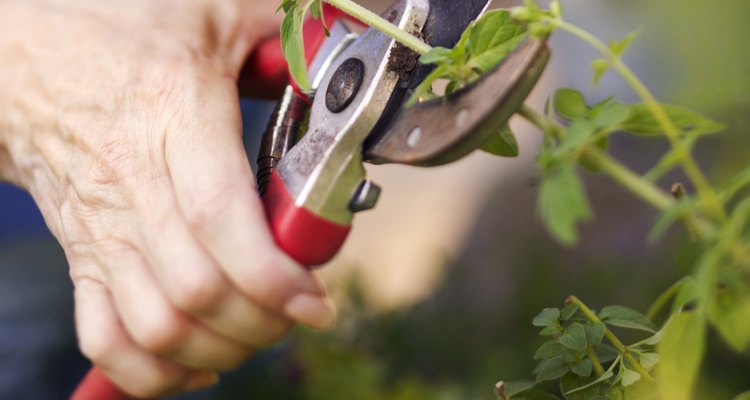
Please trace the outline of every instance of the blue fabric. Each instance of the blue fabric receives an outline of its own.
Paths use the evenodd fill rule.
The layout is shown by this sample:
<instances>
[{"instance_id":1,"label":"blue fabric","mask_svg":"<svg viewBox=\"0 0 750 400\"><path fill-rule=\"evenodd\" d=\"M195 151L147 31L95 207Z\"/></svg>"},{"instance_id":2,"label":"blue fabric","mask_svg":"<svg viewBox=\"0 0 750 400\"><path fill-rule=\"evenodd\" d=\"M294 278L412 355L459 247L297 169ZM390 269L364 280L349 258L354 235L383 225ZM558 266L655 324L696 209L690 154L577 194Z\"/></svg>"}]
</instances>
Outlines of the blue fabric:
<instances>
[{"instance_id":1,"label":"blue fabric","mask_svg":"<svg viewBox=\"0 0 750 400\"><path fill-rule=\"evenodd\" d=\"M0 183L0 243L8 240L14 237L25 236L44 235L48 233L43 219L37 207L28 193L12 185Z\"/></svg>"}]
</instances>

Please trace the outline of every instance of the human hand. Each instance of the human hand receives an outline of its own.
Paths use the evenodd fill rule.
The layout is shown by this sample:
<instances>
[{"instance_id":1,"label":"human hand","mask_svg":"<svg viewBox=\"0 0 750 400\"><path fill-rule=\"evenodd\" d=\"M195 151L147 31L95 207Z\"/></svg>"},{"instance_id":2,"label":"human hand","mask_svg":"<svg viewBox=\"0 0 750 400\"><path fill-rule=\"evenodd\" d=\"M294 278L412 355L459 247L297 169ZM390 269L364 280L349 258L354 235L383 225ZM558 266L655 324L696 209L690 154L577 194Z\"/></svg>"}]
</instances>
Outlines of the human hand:
<instances>
[{"instance_id":1,"label":"human hand","mask_svg":"<svg viewBox=\"0 0 750 400\"><path fill-rule=\"evenodd\" d=\"M156 397L204 387L216 382L216 372L236 367L256 350L283 335L293 319L320 329L332 324L333 310L315 276L286 257L273 243L254 184L254 179L241 143L241 124L236 79L246 56L260 38L279 31L275 0L163 0L64 1L6 0L0 4L0 59L0 176L29 190L66 253L75 290L77 328L81 350L117 384L134 396Z\"/></svg>"}]
</instances>

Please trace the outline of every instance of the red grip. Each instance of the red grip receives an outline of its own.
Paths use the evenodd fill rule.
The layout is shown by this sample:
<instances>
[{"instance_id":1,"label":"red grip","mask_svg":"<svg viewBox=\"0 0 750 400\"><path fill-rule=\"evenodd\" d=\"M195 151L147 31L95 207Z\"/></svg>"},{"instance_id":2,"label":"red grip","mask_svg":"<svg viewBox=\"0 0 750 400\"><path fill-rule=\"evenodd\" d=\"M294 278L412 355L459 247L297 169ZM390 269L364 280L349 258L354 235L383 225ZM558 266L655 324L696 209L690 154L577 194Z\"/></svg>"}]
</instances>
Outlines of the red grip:
<instances>
[{"instance_id":1,"label":"red grip","mask_svg":"<svg viewBox=\"0 0 750 400\"><path fill-rule=\"evenodd\" d=\"M273 172L265 193L262 198L270 228L279 247L295 260L305 266L317 266L325 263L334 257L343 244L350 230L350 226L337 224L315 215L303 207L297 206L287 190L282 180L275 170Z\"/></svg>"},{"instance_id":2,"label":"red grip","mask_svg":"<svg viewBox=\"0 0 750 400\"><path fill-rule=\"evenodd\" d=\"M279 98L290 81L287 64L282 51L280 37L276 36L268 39L258 45L248 59L240 75L239 84L240 92L250 97L275 100ZM321 22L310 18L304 23L303 30L306 60L309 66L326 38L325 32L322 28ZM325 3L323 9L323 16L327 25L330 26L343 17L356 22L352 17Z\"/></svg>"},{"instance_id":3,"label":"red grip","mask_svg":"<svg viewBox=\"0 0 750 400\"><path fill-rule=\"evenodd\" d=\"M93 367L86 375L76 390L72 395L70 400L138 400L138 398L130 396L122 391L109 380L98 368Z\"/></svg>"}]
</instances>

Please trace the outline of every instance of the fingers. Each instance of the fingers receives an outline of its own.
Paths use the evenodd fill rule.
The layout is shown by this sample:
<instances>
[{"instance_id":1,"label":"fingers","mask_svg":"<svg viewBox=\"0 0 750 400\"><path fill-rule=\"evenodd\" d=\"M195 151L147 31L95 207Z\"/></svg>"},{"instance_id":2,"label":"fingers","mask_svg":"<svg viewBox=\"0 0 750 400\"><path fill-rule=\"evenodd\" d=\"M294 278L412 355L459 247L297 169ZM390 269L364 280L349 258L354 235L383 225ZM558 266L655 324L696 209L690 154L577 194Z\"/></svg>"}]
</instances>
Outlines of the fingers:
<instances>
[{"instance_id":1,"label":"fingers","mask_svg":"<svg viewBox=\"0 0 750 400\"><path fill-rule=\"evenodd\" d=\"M262 206L254 186L254 178L241 142L241 121L234 83L229 80L218 80L202 93L201 118L190 121L177 129L178 134L168 139L166 152L167 162L180 209L194 233L233 283L242 293L266 307L317 328L326 328L334 320L334 312L315 276L291 260L276 247L268 228Z\"/></svg>"},{"instance_id":2,"label":"fingers","mask_svg":"<svg viewBox=\"0 0 750 400\"><path fill-rule=\"evenodd\" d=\"M132 338L140 347L155 354L163 355L183 365L200 369L215 370L228 370L235 367L245 360L251 352L252 348L215 333L192 318L172 306L156 284L141 255L135 248L128 248L110 259L110 268L120 271L109 279L108 286L125 327Z\"/></svg>"},{"instance_id":3,"label":"fingers","mask_svg":"<svg viewBox=\"0 0 750 400\"><path fill-rule=\"evenodd\" d=\"M174 394L184 391L195 390L213 385L219 379L215 373L192 370L145 351L131 341L117 317L116 309L105 287L100 283L87 279L81 279L76 283L75 294L76 311L75 315L80 347L83 353L90 359L117 385L137 397L152 398Z\"/></svg>"},{"instance_id":4,"label":"fingers","mask_svg":"<svg viewBox=\"0 0 750 400\"><path fill-rule=\"evenodd\" d=\"M289 321L281 315L272 312L243 295L225 278L219 266L203 248L202 244L197 240L182 219L181 215L175 206L164 208L156 206L151 208L152 218L141 233L142 237L140 243L155 277L169 302L177 309L196 318L216 332L239 343L254 347L263 346L276 339L290 327Z\"/></svg>"}]
</instances>

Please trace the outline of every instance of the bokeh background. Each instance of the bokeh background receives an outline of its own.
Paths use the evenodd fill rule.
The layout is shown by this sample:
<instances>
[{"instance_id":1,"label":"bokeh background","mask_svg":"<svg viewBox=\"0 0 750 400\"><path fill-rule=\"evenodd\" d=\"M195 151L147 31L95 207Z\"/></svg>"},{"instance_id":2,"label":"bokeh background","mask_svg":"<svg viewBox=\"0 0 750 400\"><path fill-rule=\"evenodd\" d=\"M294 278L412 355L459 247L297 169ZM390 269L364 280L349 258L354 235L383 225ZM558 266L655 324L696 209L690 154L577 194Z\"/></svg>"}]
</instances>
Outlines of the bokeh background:
<instances>
[{"instance_id":1,"label":"bokeh background","mask_svg":"<svg viewBox=\"0 0 750 400\"><path fill-rule=\"evenodd\" d=\"M645 241L657 214L603 176L586 174L586 184L597 218L583 227L580 245L569 249L556 244L546 233L535 211L538 177L534 164L540 133L516 119L512 124L520 140L522 156L516 159L500 159L477 153L455 164L429 170L398 166L367 167L371 177L385 188L378 209L357 216L351 238L340 256L321 273L340 311L340 321L331 332L319 333L300 329L274 347L262 352L239 371L225 376L221 387L189 398L232 399L492 399L495 381L529 378L534 365L533 354L540 341L530 320L544 307L561 305L567 296L574 293L595 308L615 303L645 310L661 291L690 270L693 260L688 239L679 227L658 243ZM698 0L563 0L566 18L606 40L619 38L640 27L644 30L624 59L662 100L696 109L729 125L725 133L701 141L698 157L716 183L750 163L750 2L743 0L702 1ZM0 394L0 398L58 399L87 365L75 351L70 287L64 258L28 196L17 189L0 185L0 360L36 365L31 370L39 380L60 383L48 392ZM592 89L589 62L597 55L584 44L562 32L552 36L553 60L528 104L539 110L556 87L573 87L584 92L592 103L614 94L623 102L637 101L633 93L613 74L607 75L598 88ZM712 336L707 363L703 367L700 399L727 399L750 386L750 355L734 355L716 338ZM610 151L638 171L647 171L668 146L664 140L615 136ZM268 103L245 101L249 148L264 126ZM373 10L383 10L387 1L361 1ZM660 183L666 188L683 178L675 173ZM498 0L494 6L513 6L516 2ZM12 387L0 371L0 387Z\"/></svg>"}]
</instances>

